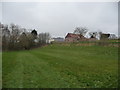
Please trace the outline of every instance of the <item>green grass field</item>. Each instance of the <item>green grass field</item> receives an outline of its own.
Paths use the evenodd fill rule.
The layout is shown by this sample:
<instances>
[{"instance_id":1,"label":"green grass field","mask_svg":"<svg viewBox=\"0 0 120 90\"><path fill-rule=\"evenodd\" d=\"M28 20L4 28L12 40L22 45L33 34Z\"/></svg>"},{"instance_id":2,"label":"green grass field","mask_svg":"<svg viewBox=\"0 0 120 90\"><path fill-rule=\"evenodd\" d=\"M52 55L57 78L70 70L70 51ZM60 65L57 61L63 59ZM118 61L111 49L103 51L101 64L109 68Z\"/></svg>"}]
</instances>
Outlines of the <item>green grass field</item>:
<instances>
[{"instance_id":1,"label":"green grass field","mask_svg":"<svg viewBox=\"0 0 120 90\"><path fill-rule=\"evenodd\" d=\"M71 45L67 46L63 45L50 45L44 47L26 51L19 51L3 52L2 55L2 60L3 78L2 83L3 81L3 88L109 88L107 87L113 88L117 87L118 83L118 48L116 47L112 47L92 46L81 46Z\"/></svg>"}]
</instances>

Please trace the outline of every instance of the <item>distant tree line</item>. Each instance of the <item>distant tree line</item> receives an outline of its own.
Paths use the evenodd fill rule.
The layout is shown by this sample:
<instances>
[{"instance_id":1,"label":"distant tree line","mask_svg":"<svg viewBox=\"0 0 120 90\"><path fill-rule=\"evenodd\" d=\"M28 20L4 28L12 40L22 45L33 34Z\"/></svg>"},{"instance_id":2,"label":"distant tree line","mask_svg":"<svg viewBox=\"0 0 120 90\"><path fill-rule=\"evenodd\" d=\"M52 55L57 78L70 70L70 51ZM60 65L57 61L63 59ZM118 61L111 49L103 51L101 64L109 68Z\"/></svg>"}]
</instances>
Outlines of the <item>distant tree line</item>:
<instances>
[{"instance_id":1,"label":"distant tree line","mask_svg":"<svg viewBox=\"0 0 120 90\"><path fill-rule=\"evenodd\" d=\"M2 31L2 36L1 34L2 40L2 50L23 50L21 49L26 50L27 48L27 50L32 48L35 47L44 45L48 43L49 43L50 34L48 33L40 33L39 35L35 29L30 31L24 28L21 28L20 26L13 24L8 25L2 24L0 22L0 31Z\"/></svg>"}]
</instances>

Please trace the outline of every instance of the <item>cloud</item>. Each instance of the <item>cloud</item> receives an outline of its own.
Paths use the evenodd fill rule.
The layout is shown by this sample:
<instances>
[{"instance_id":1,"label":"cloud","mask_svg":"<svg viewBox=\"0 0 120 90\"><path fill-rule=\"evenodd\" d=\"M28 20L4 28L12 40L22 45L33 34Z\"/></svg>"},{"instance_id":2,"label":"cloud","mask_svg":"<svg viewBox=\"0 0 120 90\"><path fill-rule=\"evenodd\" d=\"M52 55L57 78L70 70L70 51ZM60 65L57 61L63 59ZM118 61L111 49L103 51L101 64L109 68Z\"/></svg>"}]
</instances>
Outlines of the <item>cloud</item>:
<instances>
[{"instance_id":1,"label":"cloud","mask_svg":"<svg viewBox=\"0 0 120 90\"><path fill-rule=\"evenodd\" d=\"M69 32L73 32L76 26L83 26L87 27L90 31L95 31L100 30L107 33L108 32L117 34L118 32L118 9L117 2L106 2L102 3L102 2L97 3L93 2L88 3L78 2L80 3L68 2L58 2L60 3L52 2L47 2L45 3L41 2L37 3L23 2L17 3L19 2L13 3L15 2L8 3L10 2L4 2L3 5L3 22L8 24L12 22L16 24L18 24L24 27L33 29L37 29L39 33L42 32L49 32L53 35L51 36L64 36Z\"/></svg>"}]
</instances>

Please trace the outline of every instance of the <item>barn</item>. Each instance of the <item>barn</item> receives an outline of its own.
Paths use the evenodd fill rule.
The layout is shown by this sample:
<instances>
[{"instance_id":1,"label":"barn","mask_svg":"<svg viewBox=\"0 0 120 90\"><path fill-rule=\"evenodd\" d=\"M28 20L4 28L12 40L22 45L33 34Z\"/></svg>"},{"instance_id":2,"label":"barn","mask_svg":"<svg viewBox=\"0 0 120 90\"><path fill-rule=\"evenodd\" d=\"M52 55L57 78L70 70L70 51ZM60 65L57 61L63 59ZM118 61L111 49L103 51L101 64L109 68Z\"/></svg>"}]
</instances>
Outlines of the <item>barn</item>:
<instances>
[{"instance_id":1,"label":"barn","mask_svg":"<svg viewBox=\"0 0 120 90\"><path fill-rule=\"evenodd\" d=\"M73 42L84 41L88 39L86 38L82 35L80 34L68 33L65 38L65 41L68 42Z\"/></svg>"}]
</instances>

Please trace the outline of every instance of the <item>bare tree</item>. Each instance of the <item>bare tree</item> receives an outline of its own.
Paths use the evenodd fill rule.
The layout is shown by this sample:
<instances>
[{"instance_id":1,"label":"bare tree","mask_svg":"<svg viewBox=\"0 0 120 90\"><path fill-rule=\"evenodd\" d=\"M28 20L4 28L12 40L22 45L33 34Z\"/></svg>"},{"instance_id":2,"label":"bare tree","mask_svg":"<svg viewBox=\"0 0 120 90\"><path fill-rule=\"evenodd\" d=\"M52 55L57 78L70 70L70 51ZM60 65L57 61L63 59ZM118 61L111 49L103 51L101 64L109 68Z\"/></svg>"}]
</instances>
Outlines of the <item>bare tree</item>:
<instances>
[{"instance_id":1,"label":"bare tree","mask_svg":"<svg viewBox=\"0 0 120 90\"><path fill-rule=\"evenodd\" d=\"M49 33L45 33L46 44L47 43L49 43L50 35Z\"/></svg>"},{"instance_id":2,"label":"bare tree","mask_svg":"<svg viewBox=\"0 0 120 90\"><path fill-rule=\"evenodd\" d=\"M29 47L33 47L35 43L34 41L34 37L31 33L27 33L28 43L29 41Z\"/></svg>"},{"instance_id":3,"label":"bare tree","mask_svg":"<svg viewBox=\"0 0 120 90\"><path fill-rule=\"evenodd\" d=\"M40 33L39 36L39 42L42 43L49 43L50 35L49 33Z\"/></svg>"},{"instance_id":4,"label":"bare tree","mask_svg":"<svg viewBox=\"0 0 120 90\"><path fill-rule=\"evenodd\" d=\"M10 37L10 32L8 28L8 25L2 25L1 29L2 31L2 36L1 34L2 38L2 49L5 50L8 48L9 41Z\"/></svg>"},{"instance_id":5,"label":"bare tree","mask_svg":"<svg viewBox=\"0 0 120 90\"><path fill-rule=\"evenodd\" d=\"M19 43L21 47L21 48L25 49L29 49L30 48L29 43L28 37L27 37L26 33L23 32L20 36L19 39Z\"/></svg>"},{"instance_id":6,"label":"bare tree","mask_svg":"<svg viewBox=\"0 0 120 90\"><path fill-rule=\"evenodd\" d=\"M76 27L76 29L74 31L75 34L80 34L84 36L85 36L85 35L88 31L88 29L84 27Z\"/></svg>"},{"instance_id":7,"label":"bare tree","mask_svg":"<svg viewBox=\"0 0 120 90\"><path fill-rule=\"evenodd\" d=\"M9 30L8 25L3 25L2 30L2 36L6 36L6 37L10 35L10 31Z\"/></svg>"},{"instance_id":8,"label":"bare tree","mask_svg":"<svg viewBox=\"0 0 120 90\"><path fill-rule=\"evenodd\" d=\"M11 49L14 48L12 49L17 49L18 41L21 31L20 27L19 26L14 24L10 24L10 29L11 31L9 43L9 48Z\"/></svg>"},{"instance_id":9,"label":"bare tree","mask_svg":"<svg viewBox=\"0 0 120 90\"><path fill-rule=\"evenodd\" d=\"M19 36L22 31L22 28L21 30L20 26L14 24L10 24L11 34L14 36Z\"/></svg>"}]
</instances>

